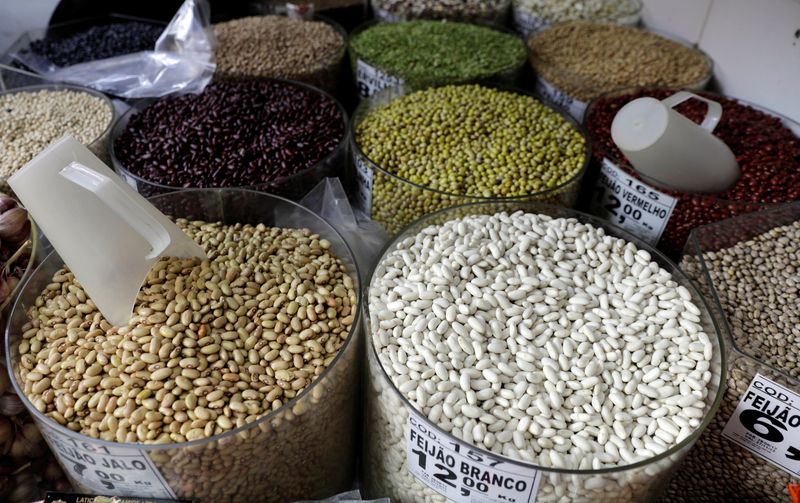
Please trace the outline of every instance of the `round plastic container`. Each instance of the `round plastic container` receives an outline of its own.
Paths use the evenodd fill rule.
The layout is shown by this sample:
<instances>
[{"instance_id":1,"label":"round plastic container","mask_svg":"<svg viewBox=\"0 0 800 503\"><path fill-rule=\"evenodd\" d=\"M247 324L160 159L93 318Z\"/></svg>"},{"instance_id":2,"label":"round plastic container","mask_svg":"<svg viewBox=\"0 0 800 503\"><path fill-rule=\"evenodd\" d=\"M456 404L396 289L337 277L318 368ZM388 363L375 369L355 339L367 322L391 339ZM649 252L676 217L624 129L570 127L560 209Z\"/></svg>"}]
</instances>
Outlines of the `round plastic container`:
<instances>
[{"instance_id":1,"label":"round plastic container","mask_svg":"<svg viewBox=\"0 0 800 503\"><path fill-rule=\"evenodd\" d=\"M399 22L420 19L440 19L492 26L505 26L508 15L511 0L495 0L485 1L485 7L471 11L465 8L459 8L458 3L463 4L467 2L458 2L436 6L436 2L430 2L423 0L370 0L375 19L386 22Z\"/></svg>"},{"instance_id":2,"label":"round plastic container","mask_svg":"<svg viewBox=\"0 0 800 503\"><path fill-rule=\"evenodd\" d=\"M6 353L13 386L34 418L75 488L81 491L111 495L185 499L200 503L228 501L256 501L283 502L326 497L349 488L353 477L356 439L355 433L359 362L358 358L360 310L356 310L351 333L327 369L312 383L284 406L244 426L213 437L182 443L157 445L107 442L73 432L38 411L22 392L18 380L20 327L27 321L26 311L63 263L56 252L45 258L27 282L11 313L6 329ZM332 250L347 268L358 292L358 269L347 243L327 222L302 206L272 195L239 189L204 189L172 193L152 198L151 202L165 214L191 219L308 228L330 241Z\"/></svg>"},{"instance_id":3,"label":"round plastic container","mask_svg":"<svg viewBox=\"0 0 800 503\"><path fill-rule=\"evenodd\" d=\"M240 78L254 77L259 78L271 78L286 77L291 80L299 81L322 89L330 93L337 93L338 89L340 71L343 60L347 52L347 46L348 34L340 24L324 16L314 15L312 21L321 22L329 25L340 35L342 42L341 46L334 52L326 62L313 70L306 73L291 73L288 75L271 75L263 73L251 74L228 71L218 66L213 79ZM282 51L274 54L263 53L260 58L267 59L283 59ZM292 72L296 69L287 69ZM219 52L219 46L215 49Z\"/></svg>"},{"instance_id":4,"label":"round plastic container","mask_svg":"<svg viewBox=\"0 0 800 503\"><path fill-rule=\"evenodd\" d=\"M709 272L711 266L703 256L751 239L776 227L791 224L800 220L800 203L792 203L767 210L701 226L692 231L686 244L681 267L692 278L709 301L729 347L727 386L718 412L682 465L678 474L668 488L663 502L686 503L701 501L754 501L780 503L792 500L786 486L800 483L800 476L791 472L798 462L788 446L797 448L797 427L787 419L797 413L792 408L785 418L775 420L776 415L762 412L784 409L783 404L800 394L800 380L782 369L768 363L746 347L747 341L757 335L741 327L734 330L735 321L727 316L722 301L728 294L721 285L714 282ZM752 416L760 419L749 428L741 413L755 408L755 396L762 406L768 398L773 403ZM767 394L766 387L784 394L776 400ZM791 352L792 336L787 334L787 352ZM751 284L752 295L761 295L761 291ZM770 452L774 453L770 462L762 454ZM765 271L769 279L774 271ZM777 439L769 433L779 432ZM746 400L748 390L754 392ZM778 304L778 311L785 304Z\"/></svg>"},{"instance_id":5,"label":"round plastic container","mask_svg":"<svg viewBox=\"0 0 800 503\"><path fill-rule=\"evenodd\" d=\"M554 22L573 21L580 20L596 22L606 22L626 26L637 26L641 18L642 4L641 0L616 0L616 2L603 2L599 4L604 6L614 3L619 3L619 9L611 12L595 12L575 9L584 2L552 0L533 2L529 0L513 0L512 5L513 27L519 34L525 38L544 29ZM568 6L573 6L571 13Z\"/></svg>"},{"instance_id":6,"label":"round plastic container","mask_svg":"<svg viewBox=\"0 0 800 503\"><path fill-rule=\"evenodd\" d=\"M452 78L443 77L439 78L430 77L413 80L405 79L398 75L396 69L383 67L359 55L352 44L352 40L363 32L381 24L380 22L373 20L363 24L351 33L349 48L351 69L355 79L360 98L366 98L381 90L398 85L403 84L410 89L421 89L427 87L452 84L461 84L477 82L492 82L509 85L515 85L521 77L527 61L527 45L521 42L525 53L517 62L505 69L493 74L487 74L476 79ZM513 32L501 27L494 27L495 30L509 35L516 36Z\"/></svg>"},{"instance_id":7,"label":"round plastic container","mask_svg":"<svg viewBox=\"0 0 800 503\"><path fill-rule=\"evenodd\" d=\"M755 201L729 200L716 195L678 191L658 186L644 179L619 152L603 154L604 149L599 146L600 141L608 142L607 136L601 138L594 133L591 124L599 107L603 106L604 100L637 92L636 87L606 94L593 101L587 109L583 123L593 150L593 156L584 187L592 189L592 196L587 191L582 200L586 211L620 226L673 257L677 257L681 252L692 229L701 225L768 208L772 204ZM622 192L616 196L624 201L626 193L633 189L640 194L649 194L650 200L657 200L659 207L663 209L662 214L651 220L630 218L620 219L626 215L624 204L618 208L609 197L618 184ZM762 112L779 120L781 124L800 138L800 124L775 112L740 99L703 92L702 94L712 99L716 96L734 101ZM648 90L677 92L681 89L649 88ZM781 145L774 145L769 148L780 149ZM723 122L725 119L725 111L723 106ZM743 152L733 152L738 155Z\"/></svg>"},{"instance_id":8,"label":"round plastic container","mask_svg":"<svg viewBox=\"0 0 800 503\"><path fill-rule=\"evenodd\" d=\"M386 228L391 235L398 233L401 229L425 214L444 208L466 203L496 201L542 201L565 206L573 206L577 199L582 179L591 156L590 145L586 144L586 160L582 168L569 180L561 185L541 192L507 198L497 197L480 197L449 193L422 186L401 178L387 171L368 158L356 141L354 131L369 113L393 101L414 91L402 85L383 90L360 103L354 115L351 127L351 147L355 169L354 173L357 203L361 210ZM551 107L583 135L583 129L579 124L556 108ZM537 95L508 88L513 91L540 99ZM550 106L547 100L540 100L545 104Z\"/></svg>"},{"instance_id":9,"label":"round plastic container","mask_svg":"<svg viewBox=\"0 0 800 503\"><path fill-rule=\"evenodd\" d=\"M68 90L86 93L94 97L101 99L107 106L110 112L110 120L103 132L95 139L86 145L88 149L105 163L110 164L111 160L109 154L109 144L110 134L116 118L116 113L115 108L111 100L103 94L91 89L78 86L63 84L46 84L33 86L15 88L12 90L0 92L0 97L14 93L18 93L44 91L59 91ZM0 181L0 191L11 193L11 190L7 183L8 177L3 177ZM65 128L63 134L71 132ZM21 168L23 166L18 166L17 169ZM47 147L44 144L42 148Z\"/></svg>"},{"instance_id":10,"label":"round plastic container","mask_svg":"<svg viewBox=\"0 0 800 503\"><path fill-rule=\"evenodd\" d=\"M417 439L409 440L409 417L423 417L393 384L378 359L372 336L377 314L369 311L368 293L384 256L396 249L403 240L415 235L428 226L471 215L520 210L557 217L572 218L606 229L607 234L623 238L648 251L655 262L672 274L674 280L688 289L701 312L701 325L712 341L714 354L710 367L712 374L706 406L701 424L692 434L670 449L648 460L625 466L596 470L575 470L544 467L511 459L465 443L436 426L423 420L424 427L450 449L466 454L467 473L474 473L470 465L481 467L481 471L496 467L513 482L507 489L521 489L520 480L527 480L525 498L516 501L557 502L577 501L588 502L652 502L663 489L680 461L692 447L717 410L723 393L722 381L728 375L724 344L716 323L702 297L681 270L663 255L640 242L634 237L588 215L571 210L537 203L487 203L453 207L424 217L407 228L387 246L369 280L364 295L368 369L366 389L364 479L370 497L387 496L398 502L441 502L449 500L409 473L409 459L414 459ZM480 488L477 483L466 496L476 498L469 501L482 501ZM496 489L504 483L492 478L478 477ZM440 481L457 479L446 477L439 479L435 475L431 480L434 485ZM455 469L461 477L464 466L457 461Z\"/></svg>"},{"instance_id":11,"label":"round plastic container","mask_svg":"<svg viewBox=\"0 0 800 503\"><path fill-rule=\"evenodd\" d=\"M300 86L327 97L335 102L339 110L345 126L345 133L336 148L316 164L292 175L279 177L267 183L251 185L242 188L267 192L291 199L300 199L319 182L326 177L335 177L340 175L342 166L346 162L348 141L347 135L348 119L346 111L338 101L326 92L304 83L279 79L264 79L288 83L294 85ZM114 125L111 132L110 153L111 164L116 172L139 193L146 197L194 187L186 187L170 186L148 180L129 171L118 157L115 151L115 145L118 138L124 133L131 118L156 101L151 98L139 101L123 114ZM176 169L183 169L182 165Z\"/></svg>"},{"instance_id":12,"label":"round plastic container","mask_svg":"<svg viewBox=\"0 0 800 503\"><path fill-rule=\"evenodd\" d=\"M582 121L587 108L590 102L603 94L616 91L617 89L643 85L641 81L630 82L621 86L598 83L592 80L537 57L530 45L531 37L528 41L530 63L535 73L534 82L534 89L539 93L566 110L578 121ZM713 76L713 61L708 55L692 44L673 35L654 30L642 30L692 49L702 54L705 59L708 70L706 75L694 82L686 82L672 86L690 90L702 90L707 87ZM569 84L567 85L556 85L553 80ZM554 28L562 23L549 25ZM658 81L651 85L659 85Z\"/></svg>"}]
</instances>

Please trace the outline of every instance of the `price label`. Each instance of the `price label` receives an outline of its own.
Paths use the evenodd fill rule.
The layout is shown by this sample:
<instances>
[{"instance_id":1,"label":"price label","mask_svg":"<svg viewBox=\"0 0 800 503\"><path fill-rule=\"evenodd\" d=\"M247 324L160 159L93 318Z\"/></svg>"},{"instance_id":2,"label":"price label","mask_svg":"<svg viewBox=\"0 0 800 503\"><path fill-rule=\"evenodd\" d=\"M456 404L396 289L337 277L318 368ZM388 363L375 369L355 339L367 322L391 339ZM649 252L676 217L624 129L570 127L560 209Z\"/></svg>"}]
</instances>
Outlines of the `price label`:
<instances>
[{"instance_id":1,"label":"price label","mask_svg":"<svg viewBox=\"0 0 800 503\"><path fill-rule=\"evenodd\" d=\"M536 76L535 88L536 92L567 112L572 117L577 121L581 123L588 104L573 98L553 86L541 77Z\"/></svg>"},{"instance_id":2,"label":"price label","mask_svg":"<svg viewBox=\"0 0 800 503\"><path fill-rule=\"evenodd\" d=\"M388 74L370 65L359 59L356 63L356 83L359 94L361 98L366 98L386 88L392 87L403 83L402 79Z\"/></svg>"},{"instance_id":3,"label":"price label","mask_svg":"<svg viewBox=\"0 0 800 503\"><path fill-rule=\"evenodd\" d=\"M144 450L111 447L90 441L77 440L59 432L49 426L39 423L41 432L59 459L62 466L70 478L86 490L98 493L123 496L132 495L143 497L174 499L176 496Z\"/></svg>"},{"instance_id":4,"label":"price label","mask_svg":"<svg viewBox=\"0 0 800 503\"><path fill-rule=\"evenodd\" d=\"M800 476L800 395L785 387L757 373L722 431L721 435L794 476Z\"/></svg>"},{"instance_id":5,"label":"price label","mask_svg":"<svg viewBox=\"0 0 800 503\"><path fill-rule=\"evenodd\" d=\"M371 208L372 192L374 183L373 172L360 155L356 154L355 159L357 190L356 196L358 208L367 215L371 217Z\"/></svg>"},{"instance_id":6,"label":"price label","mask_svg":"<svg viewBox=\"0 0 800 503\"><path fill-rule=\"evenodd\" d=\"M513 21L515 30L522 36L526 38L530 35L538 32L545 28L550 24L546 19L536 15L524 9L514 9L513 14Z\"/></svg>"},{"instance_id":7,"label":"price label","mask_svg":"<svg viewBox=\"0 0 800 503\"><path fill-rule=\"evenodd\" d=\"M593 214L609 222L630 232L649 244L655 246L659 240L677 203L677 199L650 186L627 174L608 159L604 159L589 209Z\"/></svg>"},{"instance_id":8,"label":"price label","mask_svg":"<svg viewBox=\"0 0 800 503\"><path fill-rule=\"evenodd\" d=\"M534 502L541 476L539 471L497 459L478 452L468 445L449 438L445 438L424 418L412 411L407 430L407 465L411 474L433 490L449 499L459 503L527 503Z\"/></svg>"}]
</instances>

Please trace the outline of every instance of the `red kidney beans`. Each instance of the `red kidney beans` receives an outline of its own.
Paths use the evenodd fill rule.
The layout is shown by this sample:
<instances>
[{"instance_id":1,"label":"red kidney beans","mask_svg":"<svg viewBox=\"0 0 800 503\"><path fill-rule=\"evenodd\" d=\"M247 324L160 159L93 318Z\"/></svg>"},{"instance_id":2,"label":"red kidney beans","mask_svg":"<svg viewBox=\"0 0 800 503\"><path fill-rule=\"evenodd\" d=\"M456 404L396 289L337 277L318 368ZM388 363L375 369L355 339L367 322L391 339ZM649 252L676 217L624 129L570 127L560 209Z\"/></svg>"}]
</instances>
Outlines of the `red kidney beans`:
<instances>
[{"instance_id":1,"label":"red kidney beans","mask_svg":"<svg viewBox=\"0 0 800 503\"><path fill-rule=\"evenodd\" d=\"M338 147L345 135L347 121L335 99L313 89L290 82L271 80L220 81L210 85L200 94L159 99L131 117L126 128L114 142L114 152L117 159L128 171L148 181L172 187L244 187L268 184L279 178L297 174L320 163Z\"/></svg>"},{"instance_id":2,"label":"red kidney beans","mask_svg":"<svg viewBox=\"0 0 800 503\"><path fill-rule=\"evenodd\" d=\"M702 92L698 94L719 102L723 108L722 117L713 134L726 143L735 154L741 170L741 176L734 186L725 192L713 195L689 193L659 188L663 192L679 199L658 244L659 248L671 255L677 255L681 252L690 231L700 225L765 208L765 204L786 202L800 199L800 139L777 118L729 98ZM609 127L620 108L634 99L645 96L662 99L673 94L678 90L660 89L646 89L625 94L601 98L594 102L587 111L585 123L592 144L594 163L597 167L604 157L609 159L632 176L641 179L613 142ZM697 100L688 100L674 109L699 124L706 114L706 104Z\"/></svg>"}]
</instances>

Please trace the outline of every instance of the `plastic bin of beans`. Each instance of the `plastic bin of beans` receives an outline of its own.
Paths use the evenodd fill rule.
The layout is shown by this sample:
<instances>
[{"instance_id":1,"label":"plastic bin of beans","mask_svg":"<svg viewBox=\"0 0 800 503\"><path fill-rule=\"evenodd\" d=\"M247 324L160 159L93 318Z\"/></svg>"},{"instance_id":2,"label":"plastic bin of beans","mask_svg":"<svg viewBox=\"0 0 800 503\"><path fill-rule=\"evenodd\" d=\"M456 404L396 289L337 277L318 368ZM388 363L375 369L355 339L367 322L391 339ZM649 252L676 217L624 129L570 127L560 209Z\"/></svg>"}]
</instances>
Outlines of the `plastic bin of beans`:
<instances>
[{"instance_id":1,"label":"plastic bin of beans","mask_svg":"<svg viewBox=\"0 0 800 503\"><path fill-rule=\"evenodd\" d=\"M723 342L702 297L677 266L656 251L596 219L571 210L539 204L484 203L446 209L415 222L388 246L370 278L365 296L368 349L368 378L366 394L365 481L371 495L385 495L398 502L466 501L607 502L652 502L716 411L726 370Z\"/></svg>"},{"instance_id":2,"label":"plastic bin of beans","mask_svg":"<svg viewBox=\"0 0 800 503\"><path fill-rule=\"evenodd\" d=\"M699 90L704 89L712 78L713 66L711 59L702 51L670 36L633 27L610 24L575 21L555 24L528 38L531 65L536 73L535 90L568 110L577 120L581 120L589 102L603 94L615 91L621 88L663 86Z\"/></svg>"},{"instance_id":3,"label":"plastic bin of beans","mask_svg":"<svg viewBox=\"0 0 800 503\"><path fill-rule=\"evenodd\" d=\"M360 26L350 37L350 59L360 97L365 98L380 90L402 83L411 88L421 88L438 85L459 84L480 81L496 81L508 84L516 83L527 61L527 49L523 41L512 33L464 23L431 21L415 21L400 23L380 23L373 21Z\"/></svg>"},{"instance_id":4,"label":"plastic bin of beans","mask_svg":"<svg viewBox=\"0 0 800 503\"><path fill-rule=\"evenodd\" d=\"M574 121L527 93L479 85L459 85L412 91L402 86L386 89L363 101L355 112L352 144L357 189L356 195L358 207L393 234L423 215L447 207L470 202L497 200L542 200L566 206L574 205L590 154L581 129Z\"/></svg>"},{"instance_id":5,"label":"plastic bin of beans","mask_svg":"<svg viewBox=\"0 0 800 503\"><path fill-rule=\"evenodd\" d=\"M301 198L323 178L337 175L346 159L347 135L347 116L340 104L328 94L305 84L275 79L254 79L212 82L201 94L173 96L142 102L124 114L113 128L111 152L115 170L141 193L148 196L184 188L249 187L276 193L291 198Z\"/></svg>"},{"instance_id":6,"label":"plastic bin of beans","mask_svg":"<svg viewBox=\"0 0 800 503\"><path fill-rule=\"evenodd\" d=\"M800 464L797 453L800 448L800 418L796 406L800 392L800 367L797 349L800 338L800 314L798 288L800 205L793 203L765 211L736 217L697 228L690 234L681 266L697 282L708 298L712 299L730 341L729 370L727 386L719 411L685 461L667 493L669 502L692 502L729 501L782 503L791 500L786 485L800 483Z\"/></svg>"},{"instance_id":7,"label":"plastic bin of beans","mask_svg":"<svg viewBox=\"0 0 800 503\"><path fill-rule=\"evenodd\" d=\"M23 87L0 93L0 144L3 148L3 154L0 160L0 191L12 193L6 180L48 145L66 134L70 134L87 146L94 154L105 161L109 161L108 148L110 131L115 119L114 105L105 95L89 89L71 85L49 84L38 86Z\"/></svg>"},{"instance_id":8,"label":"plastic bin of beans","mask_svg":"<svg viewBox=\"0 0 800 503\"><path fill-rule=\"evenodd\" d=\"M56 254L49 255L32 275L14 307L7 328L7 360L14 386L77 489L108 494L185 499L201 503L240 500L283 502L326 497L350 487L353 474L358 373L359 275L348 245L328 223L301 206L268 194L236 189L202 189L160 195L150 200L164 213L175 216L180 227L207 250L210 260L161 258L145 280L128 326L110 327Z\"/></svg>"},{"instance_id":9,"label":"plastic bin of beans","mask_svg":"<svg viewBox=\"0 0 800 503\"><path fill-rule=\"evenodd\" d=\"M283 16L268 15L246 17L212 25L217 41L215 51L216 77L222 78L239 77L266 77L290 79L305 82L332 92L336 91L340 68L347 49L347 34L341 26L329 20L319 17L310 21L290 18Z\"/></svg>"},{"instance_id":10,"label":"plastic bin of beans","mask_svg":"<svg viewBox=\"0 0 800 503\"><path fill-rule=\"evenodd\" d=\"M27 58L34 58L43 67L55 66L61 67L153 49L158 38L166 26L163 22L115 14L93 17L73 22L57 24L45 29L37 29L23 33L6 52L0 62L18 68L28 68L13 56L20 53Z\"/></svg>"},{"instance_id":11,"label":"plastic bin of beans","mask_svg":"<svg viewBox=\"0 0 800 503\"><path fill-rule=\"evenodd\" d=\"M512 0L513 25L519 34L527 38L531 34L539 32L551 24L560 22L577 21L603 22L629 26L637 26L640 22L642 6L641 0Z\"/></svg>"},{"instance_id":12,"label":"plastic bin of beans","mask_svg":"<svg viewBox=\"0 0 800 503\"><path fill-rule=\"evenodd\" d=\"M371 4L375 18L381 21L392 22L398 22L422 19L428 19L458 21L493 26L505 26L508 15L511 0L371 0Z\"/></svg>"},{"instance_id":13,"label":"plastic bin of beans","mask_svg":"<svg viewBox=\"0 0 800 503\"><path fill-rule=\"evenodd\" d=\"M728 145L737 158L742 175L732 188L719 194L688 193L655 186L637 173L611 140L610 127L617 110L633 99L646 96L662 99L674 94L678 89L650 89L644 90L625 90L603 96L592 103L587 111L584 123L592 146L593 158L585 186L594 189L591 197L583 198L592 213L624 227L672 256L680 254L692 229L703 224L762 209L770 204L800 200L800 125L780 115L739 99L704 92L698 93L723 105L722 117L713 134ZM674 109L698 124L706 113L706 104L692 98ZM632 213L636 209L642 211L638 218ZM647 195L647 205L640 195Z\"/></svg>"}]
</instances>

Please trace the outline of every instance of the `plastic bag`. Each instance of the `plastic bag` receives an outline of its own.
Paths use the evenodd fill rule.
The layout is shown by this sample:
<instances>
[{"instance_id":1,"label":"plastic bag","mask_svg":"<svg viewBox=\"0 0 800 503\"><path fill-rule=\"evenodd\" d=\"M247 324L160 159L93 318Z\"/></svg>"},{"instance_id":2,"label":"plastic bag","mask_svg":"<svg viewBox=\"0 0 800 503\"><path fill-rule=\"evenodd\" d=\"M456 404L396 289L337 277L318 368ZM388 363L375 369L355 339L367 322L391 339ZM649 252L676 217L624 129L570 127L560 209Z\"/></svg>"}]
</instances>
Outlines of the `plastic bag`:
<instances>
[{"instance_id":1,"label":"plastic bag","mask_svg":"<svg viewBox=\"0 0 800 503\"><path fill-rule=\"evenodd\" d=\"M328 222L341 234L352 250L356 258L361 274L361 280L365 279L380 251L388 239L386 232L382 227L351 206L341 182L338 178L325 178L314 187L299 203L322 217Z\"/></svg>"},{"instance_id":2,"label":"plastic bag","mask_svg":"<svg viewBox=\"0 0 800 503\"><path fill-rule=\"evenodd\" d=\"M325 500L309 501L298 501L294 503L373 503L390 503L390 498L384 498L373 500L365 500L361 499L361 495L359 490L354 490L348 492L339 494Z\"/></svg>"},{"instance_id":3,"label":"plastic bag","mask_svg":"<svg viewBox=\"0 0 800 503\"><path fill-rule=\"evenodd\" d=\"M57 67L47 59L29 51L14 53L12 57L49 80L69 83L90 87L109 94L124 98L158 97L174 93L200 93L211 79L215 69L213 48L216 41L210 28L210 8L207 0L186 0L157 40L153 51L145 51L82 63L67 67Z\"/></svg>"}]
</instances>

